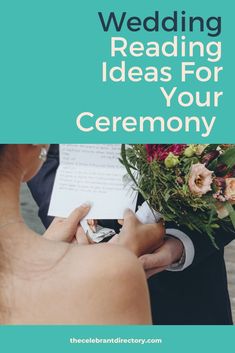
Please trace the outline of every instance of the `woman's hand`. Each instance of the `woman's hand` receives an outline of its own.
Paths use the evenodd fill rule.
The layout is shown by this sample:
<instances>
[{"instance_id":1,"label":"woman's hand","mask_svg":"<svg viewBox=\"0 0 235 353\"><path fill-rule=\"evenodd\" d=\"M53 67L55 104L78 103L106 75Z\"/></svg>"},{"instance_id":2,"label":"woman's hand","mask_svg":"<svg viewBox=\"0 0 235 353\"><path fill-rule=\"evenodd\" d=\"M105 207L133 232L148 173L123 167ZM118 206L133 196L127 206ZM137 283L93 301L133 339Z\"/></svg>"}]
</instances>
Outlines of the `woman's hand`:
<instances>
[{"instance_id":1,"label":"woman's hand","mask_svg":"<svg viewBox=\"0 0 235 353\"><path fill-rule=\"evenodd\" d=\"M88 244L87 238L81 226L80 225L80 221L86 216L90 209L90 205L84 204L77 208L70 214L68 218L55 218L49 227L44 234L43 237L50 240L57 241L62 241L71 243L73 242L77 242L81 244Z\"/></svg>"},{"instance_id":2,"label":"woman's hand","mask_svg":"<svg viewBox=\"0 0 235 353\"><path fill-rule=\"evenodd\" d=\"M137 219L135 215L130 209L125 212L124 218L123 227L118 235L111 239L110 243L122 245L126 247L138 256L138 257L142 255L147 253L151 253L163 244L163 240L165 235L165 230L164 226L162 222L154 224L143 224Z\"/></svg>"}]
</instances>

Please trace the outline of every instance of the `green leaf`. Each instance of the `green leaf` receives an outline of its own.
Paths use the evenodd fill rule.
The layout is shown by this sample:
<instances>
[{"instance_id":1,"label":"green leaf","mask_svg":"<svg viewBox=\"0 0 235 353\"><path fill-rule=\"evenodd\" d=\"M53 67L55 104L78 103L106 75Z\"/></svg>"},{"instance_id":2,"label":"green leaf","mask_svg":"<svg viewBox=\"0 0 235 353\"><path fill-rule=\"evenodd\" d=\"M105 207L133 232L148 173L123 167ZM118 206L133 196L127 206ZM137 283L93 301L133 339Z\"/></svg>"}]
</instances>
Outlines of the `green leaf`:
<instances>
[{"instance_id":1,"label":"green leaf","mask_svg":"<svg viewBox=\"0 0 235 353\"><path fill-rule=\"evenodd\" d=\"M233 167L235 164L235 147L232 147L228 149L218 158L218 162L227 165L229 169Z\"/></svg>"},{"instance_id":2,"label":"green leaf","mask_svg":"<svg viewBox=\"0 0 235 353\"><path fill-rule=\"evenodd\" d=\"M127 159L126 152L126 145L124 144L122 144L121 149L121 155L123 164L125 167L127 171L127 172L133 181L136 186L138 187L138 184L131 170L131 168Z\"/></svg>"}]
</instances>

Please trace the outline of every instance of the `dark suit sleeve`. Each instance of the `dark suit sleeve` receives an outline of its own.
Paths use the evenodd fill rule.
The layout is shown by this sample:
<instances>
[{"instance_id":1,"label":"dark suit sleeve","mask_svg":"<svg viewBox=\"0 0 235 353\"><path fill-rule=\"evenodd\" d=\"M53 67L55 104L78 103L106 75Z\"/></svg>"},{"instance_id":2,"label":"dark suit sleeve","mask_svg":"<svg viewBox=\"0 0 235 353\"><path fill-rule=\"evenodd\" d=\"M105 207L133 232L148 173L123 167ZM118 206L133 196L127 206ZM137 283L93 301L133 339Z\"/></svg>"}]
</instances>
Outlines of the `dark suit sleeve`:
<instances>
[{"instance_id":1,"label":"dark suit sleeve","mask_svg":"<svg viewBox=\"0 0 235 353\"><path fill-rule=\"evenodd\" d=\"M190 230L186 227L178 227L173 224L168 225L167 223L167 227L174 228L178 228L190 237L194 245L195 251L194 262L193 260L192 266L196 266L200 263L202 262L208 257L214 253L219 251L223 251L225 246L235 239L235 231L223 231L225 230L220 231L219 228L214 234L215 243L219 249L216 248L207 234L203 234L198 232L192 231L188 231Z\"/></svg>"},{"instance_id":2,"label":"dark suit sleeve","mask_svg":"<svg viewBox=\"0 0 235 353\"><path fill-rule=\"evenodd\" d=\"M53 219L53 217L48 216L48 211L55 177L57 169L59 165L59 145L52 144L49 149L47 159L46 161L40 170L37 175L28 182L28 186L34 199L39 207L39 216L42 222L46 228L49 226Z\"/></svg>"}]
</instances>

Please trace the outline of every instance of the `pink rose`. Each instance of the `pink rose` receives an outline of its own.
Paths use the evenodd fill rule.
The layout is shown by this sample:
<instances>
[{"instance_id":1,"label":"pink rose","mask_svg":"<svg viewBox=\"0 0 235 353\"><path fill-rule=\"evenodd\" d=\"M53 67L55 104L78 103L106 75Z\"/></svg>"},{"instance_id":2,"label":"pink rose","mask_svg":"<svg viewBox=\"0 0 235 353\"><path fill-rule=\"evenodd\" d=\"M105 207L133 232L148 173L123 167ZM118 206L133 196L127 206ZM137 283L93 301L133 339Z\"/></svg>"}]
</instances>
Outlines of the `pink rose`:
<instances>
[{"instance_id":1,"label":"pink rose","mask_svg":"<svg viewBox=\"0 0 235 353\"><path fill-rule=\"evenodd\" d=\"M201 196L212 190L211 187L213 180L212 176L213 172L207 169L204 164L198 163L193 165L192 166L190 172L188 184L190 190L194 195Z\"/></svg>"}]
</instances>

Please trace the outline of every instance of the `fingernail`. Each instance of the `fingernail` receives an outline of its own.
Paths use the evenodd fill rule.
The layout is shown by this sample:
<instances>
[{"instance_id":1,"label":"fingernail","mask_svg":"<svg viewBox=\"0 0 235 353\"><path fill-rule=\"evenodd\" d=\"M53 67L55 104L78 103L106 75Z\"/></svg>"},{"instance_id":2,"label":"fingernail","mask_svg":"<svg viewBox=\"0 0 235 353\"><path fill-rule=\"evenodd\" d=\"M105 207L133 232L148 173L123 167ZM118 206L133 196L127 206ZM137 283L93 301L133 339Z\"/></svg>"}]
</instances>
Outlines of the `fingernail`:
<instances>
[{"instance_id":1,"label":"fingernail","mask_svg":"<svg viewBox=\"0 0 235 353\"><path fill-rule=\"evenodd\" d=\"M86 208L90 208L92 206L90 202L86 201L88 202L83 203L81 206L81 207Z\"/></svg>"},{"instance_id":2,"label":"fingernail","mask_svg":"<svg viewBox=\"0 0 235 353\"><path fill-rule=\"evenodd\" d=\"M140 258L139 256L139 260L144 268L145 265L145 257L141 256Z\"/></svg>"}]
</instances>

